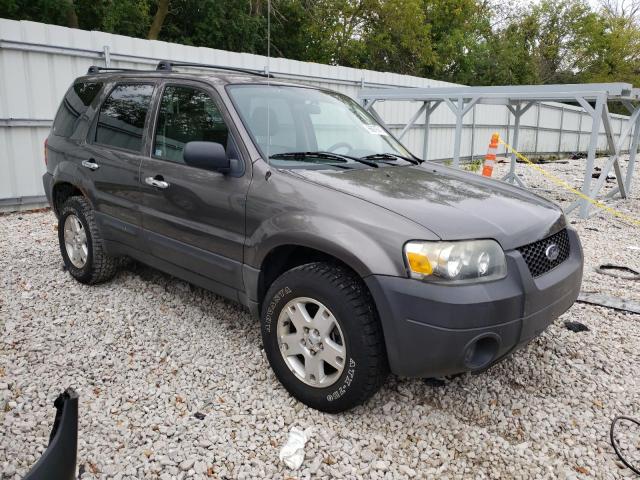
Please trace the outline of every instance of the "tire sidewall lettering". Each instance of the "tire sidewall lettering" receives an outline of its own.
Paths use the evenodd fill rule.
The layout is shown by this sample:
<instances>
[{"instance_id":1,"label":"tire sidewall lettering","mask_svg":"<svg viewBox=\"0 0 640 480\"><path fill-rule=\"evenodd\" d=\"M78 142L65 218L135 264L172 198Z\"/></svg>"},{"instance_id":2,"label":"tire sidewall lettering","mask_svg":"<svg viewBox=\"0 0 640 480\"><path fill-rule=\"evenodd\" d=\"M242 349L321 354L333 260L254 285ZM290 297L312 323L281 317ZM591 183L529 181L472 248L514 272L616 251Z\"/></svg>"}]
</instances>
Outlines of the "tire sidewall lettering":
<instances>
[{"instance_id":1,"label":"tire sidewall lettering","mask_svg":"<svg viewBox=\"0 0 640 480\"><path fill-rule=\"evenodd\" d=\"M349 365L346 371L342 384L326 397L327 401L331 402L338 399L343 396L351 385L353 381L355 375L356 363L354 359L350 357L349 360Z\"/></svg>"},{"instance_id":2,"label":"tire sidewall lettering","mask_svg":"<svg viewBox=\"0 0 640 480\"><path fill-rule=\"evenodd\" d=\"M273 318L273 314L281 300L287 295L293 293L290 287L287 286L282 288L273 296L271 301L267 308L265 315L264 326L265 330L270 333L272 328Z\"/></svg>"},{"instance_id":3,"label":"tire sidewall lettering","mask_svg":"<svg viewBox=\"0 0 640 480\"><path fill-rule=\"evenodd\" d=\"M293 294L293 289L288 286L284 286L275 293L266 309L264 317L264 329L270 336L275 341L274 333L272 333L274 322L276 322L281 310L280 306L287 301L286 297ZM357 364L354 358L348 356L348 365L344 372L341 380L339 384L326 387L327 390L332 389L329 394L323 394L328 402L332 402L339 399L345 395L354 381L356 373L356 368Z\"/></svg>"},{"instance_id":4,"label":"tire sidewall lettering","mask_svg":"<svg viewBox=\"0 0 640 480\"><path fill-rule=\"evenodd\" d=\"M261 312L261 333L266 356L278 380L292 396L310 407L329 413L338 413L363 403L379 388L385 365L380 361L382 353L379 332L371 331L374 313L367 306L367 292L362 289L356 276L342 267L321 262L313 262L290 269L273 282L264 299ZM344 366L340 376L330 385L310 385L300 379L287 362L281 348L277 325L285 305L295 297L308 297L326 306L333 314L340 325L347 350L344 356ZM362 331L362 327L367 327L368 331Z\"/></svg>"}]
</instances>

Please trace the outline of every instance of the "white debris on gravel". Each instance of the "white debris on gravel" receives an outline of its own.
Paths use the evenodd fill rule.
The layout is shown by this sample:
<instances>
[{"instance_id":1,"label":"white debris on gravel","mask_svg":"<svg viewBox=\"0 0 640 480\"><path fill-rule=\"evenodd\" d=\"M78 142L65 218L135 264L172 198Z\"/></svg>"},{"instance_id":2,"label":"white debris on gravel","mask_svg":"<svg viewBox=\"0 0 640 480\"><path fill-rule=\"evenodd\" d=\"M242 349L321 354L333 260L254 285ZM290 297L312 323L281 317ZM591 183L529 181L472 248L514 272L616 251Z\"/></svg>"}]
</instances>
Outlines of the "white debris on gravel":
<instances>
[{"instance_id":1,"label":"white debris on gravel","mask_svg":"<svg viewBox=\"0 0 640 480\"><path fill-rule=\"evenodd\" d=\"M81 394L78 463L81 480L96 478L375 478L619 478L633 475L616 458L608 439L608 427L616 413L640 417L640 316L577 303L537 340L487 372L477 376L466 375L447 381L444 386L429 386L422 380L390 377L383 389L367 404L342 415L323 414L310 409L291 398L275 379L262 352L258 324L241 308L214 295L146 267L133 264L107 284L90 287L77 283L63 270L52 212L0 215L0 478L21 478L46 447L54 415L52 401L65 387L72 386ZM606 213L587 220L571 219L583 239L586 261L583 289L639 301L640 283L596 274L592 268L604 262L639 268L640 229L626 226ZM302 467L292 472L277 457L292 428L313 428ZM521 164L526 183L537 186L537 191L566 205L573 198ZM576 186L581 185L583 160L543 166ZM611 203L632 216L640 217L640 180L636 180L634 198ZM574 333L563 326L567 320L585 323L590 331ZM499 164L496 172L504 172L508 166Z\"/></svg>"},{"instance_id":2,"label":"white debris on gravel","mask_svg":"<svg viewBox=\"0 0 640 480\"><path fill-rule=\"evenodd\" d=\"M296 470L302 465L305 456L304 447L308 440L313 427L309 427L305 432L294 425L289 433L289 435L285 443L280 450L279 457L284 464L291 469Z\"/></svg>"}]
</instances>

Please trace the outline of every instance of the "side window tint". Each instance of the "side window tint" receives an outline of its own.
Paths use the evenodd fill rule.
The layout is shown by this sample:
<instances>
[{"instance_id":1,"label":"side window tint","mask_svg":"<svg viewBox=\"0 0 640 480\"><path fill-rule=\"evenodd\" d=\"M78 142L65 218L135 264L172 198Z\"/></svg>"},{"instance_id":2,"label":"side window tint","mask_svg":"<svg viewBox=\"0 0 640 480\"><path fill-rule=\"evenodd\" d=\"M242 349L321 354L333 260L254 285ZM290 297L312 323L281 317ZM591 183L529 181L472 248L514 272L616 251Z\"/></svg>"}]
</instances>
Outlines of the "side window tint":
<instances>
[{"instance_id":1,"label":"side window tint","mask_svg":"<svg viewBox=\"0 0 640 480\"><path fill-rule=\"evenodd\" d=\"M183 152L185 144L191 141L204 141L220 143L227 148L228 130L220 111L209 95L203 91L198 89L184 86L167 86L163 93L159 110L154 142L154 156L173 162L183 163Z\"/></svg>"},{"instance_id":2,"label":"side window tint","mask_svg":"<svg viewBox=\"0 0 640 480\"><path fill-rule=\"evenodd\" d=\"M100 91L102 87L102 83L78 82L71 87L66 94L60 106L55 118L53 126L53 134L58 136L69 137L74 133L81 118L86 112L88 108Z\"/></svg>"},{"instance_id":3,"label":"side window tint","mask_svg":"<svg viewBox=\"0 0 640 480\"><path fill-rule=\"evenodd\" d=\"M144 123L149 107L154 85L142 84L117 85L101 107L96 128L95 142L138 152L142 149Z\"/></svg>"}]
</instances>

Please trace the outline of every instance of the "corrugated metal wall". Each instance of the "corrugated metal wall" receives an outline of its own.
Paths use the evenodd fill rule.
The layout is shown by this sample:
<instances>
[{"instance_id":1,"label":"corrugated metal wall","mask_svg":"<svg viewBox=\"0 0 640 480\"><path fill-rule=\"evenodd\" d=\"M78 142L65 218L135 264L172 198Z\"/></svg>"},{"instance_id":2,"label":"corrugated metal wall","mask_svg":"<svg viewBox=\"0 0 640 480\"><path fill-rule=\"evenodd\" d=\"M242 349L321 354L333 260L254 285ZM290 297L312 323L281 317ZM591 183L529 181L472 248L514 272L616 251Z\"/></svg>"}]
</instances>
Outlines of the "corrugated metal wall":
<instances>
[{"instance_id":1,"label":"corrugated metal wall","mask_svg":"<svg viewBox=\"0 0 640 480\"><path fill-rule=\"evenodd\" d=\"M85 74L90 64L104 65L107 58L112 66L126 68L151 68L160 59L215 64L263 70L268 61L262 56L145 40L93 31L85 31L31 22L0 19L0 205L27 203L42 200L41 176L45 169L43 158L43 143L60 100L74 78ZM546 104L531 108L522 118L520 147L522 151L546 153L586 150L592 120L578 108L557 104ZM444 86L453 84L416 77L272 58L269 69L278 76L339 91L355 98L361 86L381 88L392 86L415 87ZM497 131L508 140L513 134L513 116L502 106L477 105L465 118L461 156L484 155L492 131ZM452 156L454 117L444 104L432 114L428 158L445 159ZM419 107L420 103L402 102L387 102L375 105L377 110L392 130L399 131ZM403 143L421 157L423 147L423 124L419 122L403 137ZM620 132L624 117L614 118L614 130ZM600 140L600 149L607 147L603 131Z\"/></svg>"}]
</instances>

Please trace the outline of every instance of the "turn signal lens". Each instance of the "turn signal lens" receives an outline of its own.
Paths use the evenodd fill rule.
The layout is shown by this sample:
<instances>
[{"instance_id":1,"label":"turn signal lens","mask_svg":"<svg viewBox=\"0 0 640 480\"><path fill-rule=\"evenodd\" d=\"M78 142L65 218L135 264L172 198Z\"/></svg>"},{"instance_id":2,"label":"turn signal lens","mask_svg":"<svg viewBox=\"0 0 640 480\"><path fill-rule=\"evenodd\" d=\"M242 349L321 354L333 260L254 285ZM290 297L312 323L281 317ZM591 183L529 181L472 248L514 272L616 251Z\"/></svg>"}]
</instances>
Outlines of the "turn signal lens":
<instances>
[{"instance_id":1,"label":"turn signal lens","mask_svg":"<svg viewBox=\"0 0 640 480\"><path fill-rule=\"evenodd\" d=\"M426 275L430 275L434 272L430 262L428 257L422 253L416 252L406 252L407 258L411 271L421 274Z\"/></svg>"}]
</instances>

